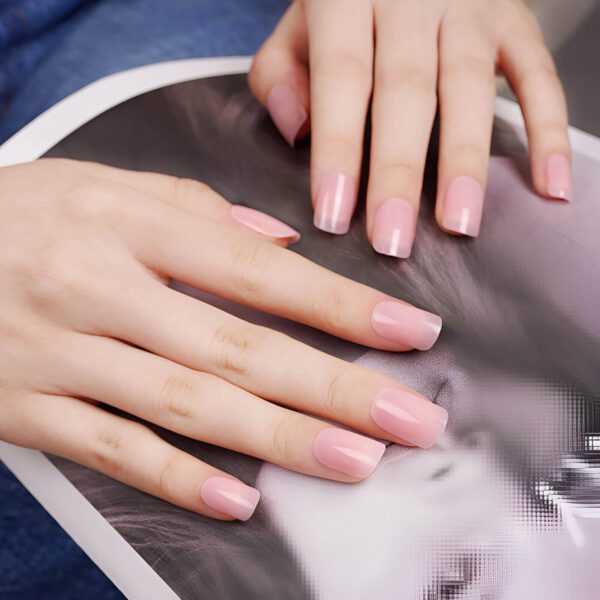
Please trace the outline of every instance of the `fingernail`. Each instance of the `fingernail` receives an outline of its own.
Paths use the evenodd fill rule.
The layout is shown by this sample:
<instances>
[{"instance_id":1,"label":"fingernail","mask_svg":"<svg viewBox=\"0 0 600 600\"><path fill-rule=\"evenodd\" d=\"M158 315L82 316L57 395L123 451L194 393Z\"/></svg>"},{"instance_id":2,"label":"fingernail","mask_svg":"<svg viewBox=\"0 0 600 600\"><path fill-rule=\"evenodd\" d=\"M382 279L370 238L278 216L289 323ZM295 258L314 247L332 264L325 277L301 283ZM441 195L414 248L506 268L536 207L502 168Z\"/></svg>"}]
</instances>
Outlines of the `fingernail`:
<instances>
[{"instance_id":1,"label":"fingernail","mask_svg":"<svg viewBox=\"0 0 600 600\"><path fill-rule=\"evenodd\" d=\"M307 113L298 97L289 85L280 83L272 88L268 96L267 101L268 110L274 123L289 145L293 147L298 133L300 129L307 119Z\"/></svg>"},{"instance_id":2,"label":"fingernail","mask_svg":"<svg viewBox=\"0 0 600 600\"><path fill-rule=\"evenodd\" d=\"M554 154L547 160L547 191L549 196L559 199L567 200L569 203L572 199L572 174L570 162L564 155Z\"/></svg>"},{"instance_id":3,"label":"fingernail","mask_svg":"<svg viewBox=\"0 0 600 600\"><path fill-rule=\"evenodd\" d=\"M389 198L378 209L375 217L373 233L373 246L376 251L385 255L401 258L406 258L410 256L415 235L415 224L414 210L411 204L405 200L397 198Z\"/></svg>"},{"instance_id":4,"label":"fingernail","mask_svg":"<svg viewBox=\"0 0 600 600\"><path fill-rule=\"evenodd\" d=\"M395 341L420 350L429 350L434 344L438 338L442 327L442 321L440 317L404 303L392 301L384 301L375 306L372 315L372 325L377 334L386 339Z\"/></svg>"},{"instance_id":5,"label":"fingernail","mask_svg":"<svg viewBox=\"0 0 600 600\"><path fill-rule=\"evenodd\" d=\"M248 520L254 512L260 497L259 491L240 482L235 480L223 477L211 477L205 481L201 488L201 497L205 504L217 511L224 513L242 521Z\"/></svg>"},{"instance_id":6,"label":"fingernail","mask_svg":"<svg viewBox=\"0 0 600 600\"><path fill-rule=\"evenodd\" d=\"M372 403L370 413L373 420L377 425L386 431L416 446L427 449L433 446L445 428L448 420L448 415L445 409L409 391L395 388L384 388L378 392Z\"/></svg>"},{"instance_id":7,"label":"fingernail","mask_svg":"<svg viewBox=\"0 0 600 600\"><path fill-rule=\"evenodd\" d=\"M322 178L318 190L314 218L314 225L319 229L326 232L336 234L345 234L349 229L351 219L356 202L356 189L353 179L343 173L330 173Z\"/></svg>"},{"instance_id":8,"label":"fingernail","mask_svg":"<svg viewBox=\"0 0 600 600\"><path fill-rule=\"evenodd\" d=\"M479 236L483 209L483 191L481 185L471 177L463 176L452 181L447 190L444 203L442 224L447 230L473 237Z\"/></svg>"},{"instance_id":9,"label":"fingernail","mask_svg":"<svg viewBox=\"0 0 600 600\"><path fill-rule=\"evenodd\" d=\"M313 444L313 452L316 459L326 467L357 478L364 479L371 475L377 466L385 450L385 444L364 436L338 428L330 428L322 431L315 437Z\"/></svg>"},{"instance_id":10,"label":"fingernail","mask_svg":"<svg viewBox=\"0 0 600 600\"><path fill-rule=\"evenodd\" d=\"M260 211L247 207L239 205L232 205L230 213L232 218L238 222L254 231L266 236L279 239L289 239L291 243L297 242L301 237L299 232L277 219Z\"/></svg>"}]
</instances>

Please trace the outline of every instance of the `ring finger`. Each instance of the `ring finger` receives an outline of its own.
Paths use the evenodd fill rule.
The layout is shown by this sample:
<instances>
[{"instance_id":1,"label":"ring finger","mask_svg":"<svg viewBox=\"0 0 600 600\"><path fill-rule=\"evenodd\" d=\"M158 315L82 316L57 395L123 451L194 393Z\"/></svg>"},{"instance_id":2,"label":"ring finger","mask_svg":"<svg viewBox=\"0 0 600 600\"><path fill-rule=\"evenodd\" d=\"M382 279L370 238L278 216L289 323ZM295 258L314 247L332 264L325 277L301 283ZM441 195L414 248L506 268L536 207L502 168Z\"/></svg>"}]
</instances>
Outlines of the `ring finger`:
<instances>
[{"instance_id":1,"label":"ring finger","mask_svg":"<svg viewBox=\"0 0 600 600\"><path fill-rule=\"evenodd\" d=\"M315 476L349 482L361 480L369 476L378 464L385 447L381 442L335 427L311 417L268 402L213 375L193 370L114 340L89 336L76 335L62 341L61 382L66 378L65 393L95 399L185 436L262 459L290 469Z\"/></svg>"},{"instance_id":2,"label":"ring finger","mask_svg":"<svg viewBox=\"0 0 600 600\"><path fill-rule=\"evenodd\" d=\"M485 189L487 181L492 130L495 93L495 47L491 41L495 38L476 17L480 12L472 2L457 3L458 8L447 13L440 32L440 64L439 87L441 125L438 184L438 195L436 205L436 217L442 229L450 233L478 237L481 225ZM468 110L464 107L467 100Z\"/></svg>"}]
</instances>

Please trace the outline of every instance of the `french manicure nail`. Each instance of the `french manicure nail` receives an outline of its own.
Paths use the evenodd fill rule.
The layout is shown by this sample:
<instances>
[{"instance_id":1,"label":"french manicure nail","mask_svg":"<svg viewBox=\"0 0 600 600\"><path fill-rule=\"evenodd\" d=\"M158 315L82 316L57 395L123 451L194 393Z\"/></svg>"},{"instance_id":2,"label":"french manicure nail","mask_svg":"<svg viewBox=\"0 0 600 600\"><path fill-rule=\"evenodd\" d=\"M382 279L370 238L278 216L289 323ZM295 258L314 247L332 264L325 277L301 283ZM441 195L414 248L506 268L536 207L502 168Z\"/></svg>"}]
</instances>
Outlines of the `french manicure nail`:
<instances>
[{"instance_id":1,"label":"french manicure nail","mask_svg":"<svg viewBox=\"0 0 600 600\"><path fill-rule=\"evenodd\" d=\"M378 208L375 218L373 232L373 246L376 251L385 255L401 258L408 258L411 253L415 235L415 219L413 206L405 200L398 198L389 198Z\"/></svg>"},{"instance_id":2,"label":"french manicure nail","mask_svg":"<svg viewBox=\"0 0 600 600\"><path fill-rule=\"evenodd\" d=\"M442 321L440 317L407 304L395 301L385 301L376 305L372 314L372 325L375 332L383 338L397 342L419 350L429 350L434 344L438 338L442 327Z\"/></svg>"},{"instance_id":3,"label":"french manicure nail","mask_svg":"<svg viewBox=\"0 0 600 600\"><path fill-rule=\"evenodd\" d=\"M313 444L313 453L316 459L327 468L361 479L369 477L377 466L385 450L385 444L352 432L337 428L329 428L320 432L315 438Z\"/></svg>"},{"instance_id":4,"label":"french manicure nail","mask_svg":"<svg viewBox=\"0 0 600 600\"><path fill-rule=\"evenodd\" d=\"M314 218L314 225L320 230L338 235L347 233L356 202L356 187L352 178L345 174L340 172L329 174L323 177L318 188Z\"/></svg>"},{"instance_id":5,"label":"french manicure nail","mask_svg":"<svg viewBox=\"0 0 600 600\"><path fill-rule=\"evenodd\" d=\"M232 218L241 224L261 234L272 238L281 239L289 239L291 243L297 242L301 237L299 232L277 219L260 211L247 207L239 205L232 205L230 212Z\"/></svg>"},{"instance_id":6,"label":"french manicure nail","mask_svg":"<svg viewBox=\"0 0 600 600\"><path fill-rule=\"evenodd\" d=\"M548 195L554 198L565 200L569 202L572 200L572 174L570 162L564 155L558 154L554 154L547 160L547 189Z\"/></svg>"},{"instance_id":7,"label":"french manicure nail","mask_svg":"<svg viewBox=\"0 0 600 600\"><path fill-rule=\"evenodd\" d=\"M427 449L434 445L445 428L448 420L448 415L445 409L409 391L389 387L379 391L372 402L370 414L374 422L389 433L419 447Z\"/></svg>"},{"instance_id":8,"label":"french manicure nail","mask_svg":"<svg viewBox=\"0 0 600 600\"><path fill-rule=\"evenodd\" d=\"M204 503L215 510L226 514L242 521L248 520L254 512L260 497L259 491L238 481L228 478L215 476L208 479L203 483L200 493Z\"/></svg>"},{"instance_id":9,"label":"french manicure nail","mask_svg":"<svg viewBox=\"0 0 600 600\"><path fill-rule=\"evenodd\" d=\"M447 230L473 237L479 236L483 209L483 191L481 185L471 177L463 176L452 181L448 187L444 203L442 223Z\"/></svg>"},{"instance_id":10,"label":"french manicure nail","mask_svg":"<svg viewBox=\"0 0 600 600\"><path fill-rule=\"evenodd\" d=\"M273 121L276 126L289 145L293 147L299 131L307 118L307 113L298 97L290 86L283 83L278 83L272 88L267 99L267 107Z\"/></svg>"}]
</instances>

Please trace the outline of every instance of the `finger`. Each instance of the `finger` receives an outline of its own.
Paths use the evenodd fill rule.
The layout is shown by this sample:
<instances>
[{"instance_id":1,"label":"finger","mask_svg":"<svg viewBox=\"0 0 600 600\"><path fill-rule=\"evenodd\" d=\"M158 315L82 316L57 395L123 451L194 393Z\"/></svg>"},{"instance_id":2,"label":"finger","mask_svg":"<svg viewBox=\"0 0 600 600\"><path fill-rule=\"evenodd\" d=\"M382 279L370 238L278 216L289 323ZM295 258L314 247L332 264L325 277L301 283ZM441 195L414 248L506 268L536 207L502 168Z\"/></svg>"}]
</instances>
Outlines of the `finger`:
<instances>
[{"instance_id":1,"label":"finger","mask_svg":"<svg viewBox=\"0 0 600 600\"><path fill-rule=\"evenodd\" d=\"M524 116L529 139L533 181L537 192L547 197L570 201L572 197L571 149L568 134L568 116L566 100L562 86L558 77L553 59L544 42L536 20L531 14L517 22L512 35L506 37L500 51L500 64L520 103Z\"/></svg>"},{"instance_id":2,"label":"finger","mask_svg":"<svg viewBox=\"0 0 600 600\"><path fill-rule=\"evenodd\" d=\"M298 410L341 423L372 436L429 448L437 440L447 421L446 412L415 391L373 371L337 359L277 332L250 324L163 286L141 286L131 298L130 308L125 307L118 318L112 318L105 324L104 335L124 340L196 370L214 374L258 396ZM88 359L89 351L72 351L73 356L83 356L92 367L97 363ZM175 315L171 318L157 319L157 315ZM235 409L231 414L241 415ZM189 335L194 330L199 335Z\"/></svg>"},{"instance_id":3,"label":"finger","mask_svg":"<svg viewBox=\"0 0 600 600\"><path fill-rule=\"evenodd\" d=\"M305 16L302 2L296 0L288 9L272 34L265 42L255 57L248 79L250 88L257 99L268 109L273 121L286 141L293 147L297 138L301 138L309 131L309 109L308 42Z\"/></svg>"},{"instance_id":4,"label":"finger","mask_svg":"<svg viewBox=\"0 0 600 600\"><path fill-rule=\"evenodd\" d=\"M259 498L259 492L227 474L173 447L145 426L112 414L89 403L68 397L42 394L21 398L19 411L15 411L13 431L20 431L19 438L10 441L67 458L171 503L191 511L221 520L247 520L253 513Z\"/></svg>"},{"instance_id":5,"label":"finger","mask_svg":"<svg viewBox=\"0 0 600 600\"><path fill-rule=\"evenodd\" d=\"M96 163L68 160L68 165L97 180L95 184L101 188L104 180L129 187L159 199L164 202L204 218L241 230L250 230L280 245L294 243L300 239L299 232L277 219L260 211L241 205L232 205L208 186L195 180L156 173L130 171ZM85 184L91 187L89 182Z\"/></svg>"},{"instance_id":6,"label":"finger","mask_svg":"<svg viewBox=\"0 0 600 600\"><path fill-rule=\"evenodd\" d=\"M180 434L264 460L305 474L347 482L354 482L368 477L376 467L384 451L384 444L360 435L333 427L324 422L266 401L211 374L199 372L112 340L79 336L70 349L66 364L68 368L61 380L73 389L72 393L94 398Z\"/></svg>"},{"instance_id":7,"label":"finger","mask_svg":"<svg viewBox=\"0 0 600 600\"><path fill-rule=\"evenodd\" d=\"M474 237L479 235L483 209L484 193L487 183L495 94L495 49L492 42L494 36L476 19L477 11L448 11L442 25L440 33L440 65L439 94L441 122L437 203L436 216L439 224L446 232Z\"/></svg>"},{"instance_id":8,"label":"finger","mask_svg":"<svg viewBox=\"0 0 600 600\"><path fill-rule=\"evenodd\" d=\"M437 102L437 35L440 18L419 0L405 2L383 2L376 5L377 50L375 60L375 76L372 112L372 133L370 170L367 200L367 233L375 250L385 255L409 258L414 239L426 158ZM398 30L403 27L403 35L398 35Z\"/></svg>"},{"instance_id":9,"label":"finger","mask_svg":"<svg viewBox=\"0 0 600 600\"><path fill-rule=\"evenodd\" d=\"M312 165L311 170L315 227L330 233L343 234L348 231L356 203L357 191L362 155L365 124L372 87L373 49L373 11L371 2L360 0L305 0L309 36L311 93Z\"/></svg>"},{"instance_id":10,"label":"finger","mask_svg":"<svg viewBox=\"0 0 600 600\"><path fill-rule=\"evenodd\" d=\"M142 196L135 198L130 194L126 208L118 207L119 215L114 221L135 255L148 267L156 273L176 279L215 295L316 327L337 336L374 347L391 350L404 350L408 348L427 350L434 344L441 330L441 319L437 316L394 299L382 293L335 274L298 255L239 231L234 231L218 224L197 218Z\"/></svg>"}]
</instances>

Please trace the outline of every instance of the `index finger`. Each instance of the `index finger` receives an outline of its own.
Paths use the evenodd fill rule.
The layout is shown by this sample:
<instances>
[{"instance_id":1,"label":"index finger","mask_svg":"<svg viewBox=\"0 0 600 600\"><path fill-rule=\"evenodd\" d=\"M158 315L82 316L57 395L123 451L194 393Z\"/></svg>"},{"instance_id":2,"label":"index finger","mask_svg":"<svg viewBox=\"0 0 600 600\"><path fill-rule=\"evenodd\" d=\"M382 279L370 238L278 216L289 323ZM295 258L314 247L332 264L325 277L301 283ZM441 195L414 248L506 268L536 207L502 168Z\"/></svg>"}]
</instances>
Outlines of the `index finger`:
<instances>
[{"instance_id":1,"label":"index finger","mask_svg":"<svg viewBox=\"0 0 600 600\"><path fill-rule=\"evenodd\" d=\"M115 221L138 258L153 270L218 296L312 326L342 338L376 348L395 351L411 349L429 350L438 338L442 324L440 317L361 284L331 272L299 255L250 235L195 216L129 190L130 202L117 204L115 210L121 210L120 218Z\"/></svg>"}]
</instances>

